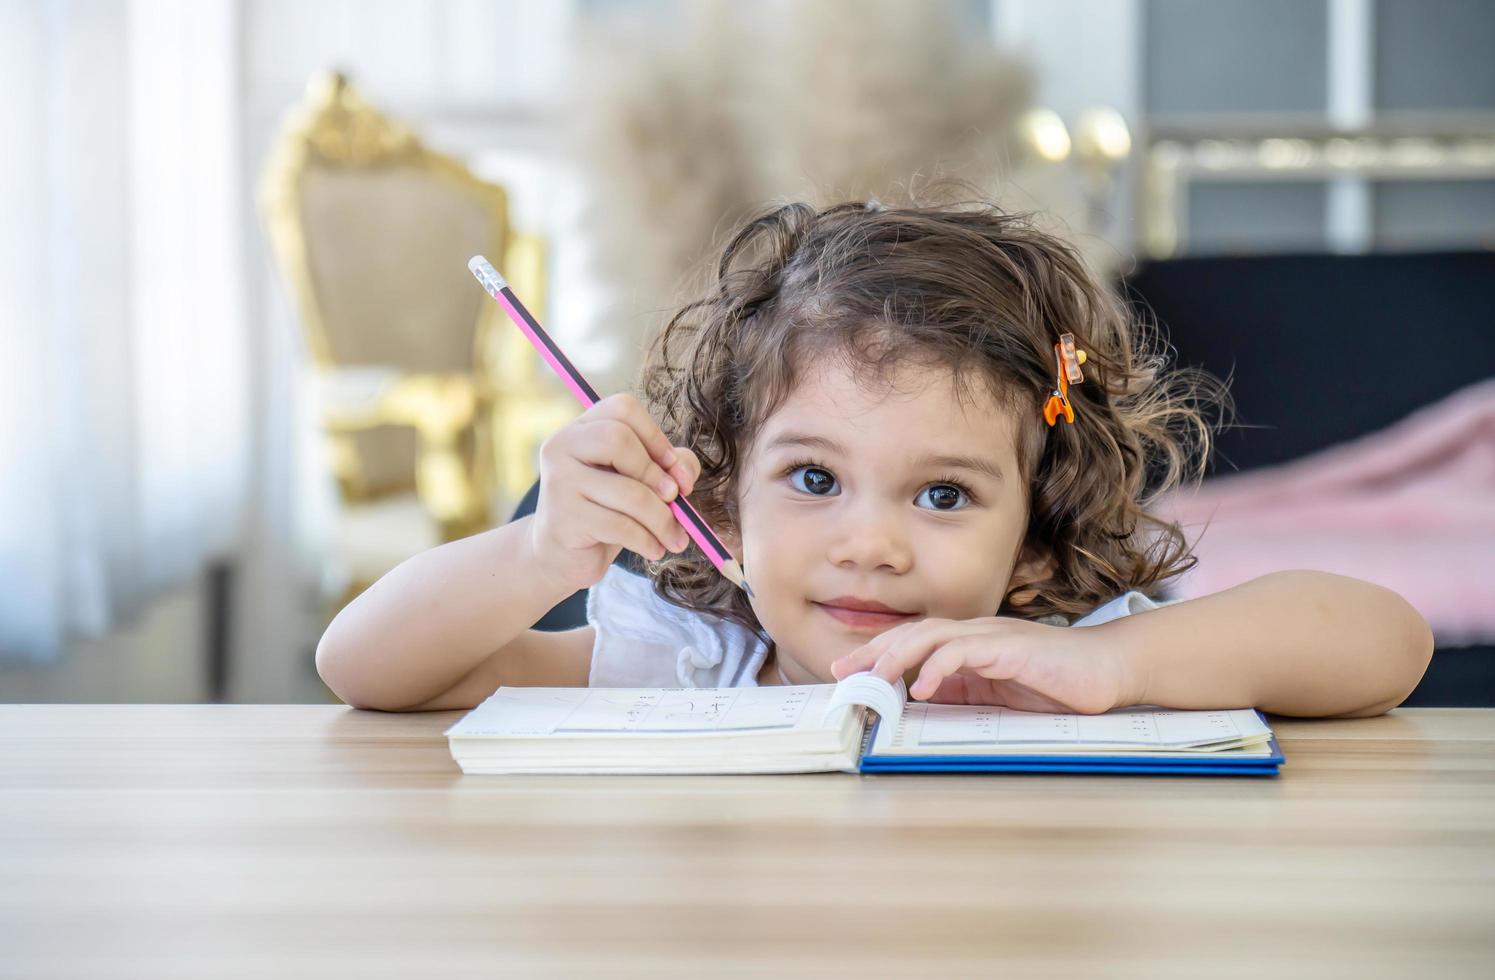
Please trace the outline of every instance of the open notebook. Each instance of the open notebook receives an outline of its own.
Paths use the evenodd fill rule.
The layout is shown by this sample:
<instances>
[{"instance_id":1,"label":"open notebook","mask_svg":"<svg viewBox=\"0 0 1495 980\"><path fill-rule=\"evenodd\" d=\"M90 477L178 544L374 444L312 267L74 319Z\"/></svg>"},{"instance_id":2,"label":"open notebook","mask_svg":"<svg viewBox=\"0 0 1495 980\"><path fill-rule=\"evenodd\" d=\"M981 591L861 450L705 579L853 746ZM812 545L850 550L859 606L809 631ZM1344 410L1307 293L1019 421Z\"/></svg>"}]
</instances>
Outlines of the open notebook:
<instances>
[{"instance_id":1,"label":"open notebook","mask_svg":"<svg viewBox=\"0 0 1495 980\"><path fill-rule=\"evenodd\" d=\"M908 702L905 687L861 672L833 685L709 689L501 688L447 731L452 755L466 773L712 773L1030 771L1274 774L1284 759L1261 715L1254 710L1182 711L1132 708L1096 715L1033 713L999 707Z\"/></svg>"}]
</instances>

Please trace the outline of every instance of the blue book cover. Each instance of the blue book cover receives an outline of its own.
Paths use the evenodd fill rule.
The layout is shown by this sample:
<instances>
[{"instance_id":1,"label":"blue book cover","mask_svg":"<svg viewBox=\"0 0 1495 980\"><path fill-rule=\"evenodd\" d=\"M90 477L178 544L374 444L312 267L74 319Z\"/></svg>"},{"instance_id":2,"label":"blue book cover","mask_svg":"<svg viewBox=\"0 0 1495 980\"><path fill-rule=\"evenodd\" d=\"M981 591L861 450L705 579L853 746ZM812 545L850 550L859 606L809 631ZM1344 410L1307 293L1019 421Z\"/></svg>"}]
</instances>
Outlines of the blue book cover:
<instances>
[{"instance_id":1,"label":"blue book cover","mask_svg":"<svg viewBox=\"0 0 1495 980\"><path fill-rule=\"evenodd\" d=\"M878 754L871 751L883 721L879 716L869 731L859 768L861 773L1010 772L1049 772L1200 775L1276 775L1285 760L1275 735L1264 745L1264 751L1246 752L1234 751L1179 753L1109 751L1101 753L1020 753L996 751L960 753L948 750L937 754L913 754L906 752Z\"/></svg>"}]
</instances>

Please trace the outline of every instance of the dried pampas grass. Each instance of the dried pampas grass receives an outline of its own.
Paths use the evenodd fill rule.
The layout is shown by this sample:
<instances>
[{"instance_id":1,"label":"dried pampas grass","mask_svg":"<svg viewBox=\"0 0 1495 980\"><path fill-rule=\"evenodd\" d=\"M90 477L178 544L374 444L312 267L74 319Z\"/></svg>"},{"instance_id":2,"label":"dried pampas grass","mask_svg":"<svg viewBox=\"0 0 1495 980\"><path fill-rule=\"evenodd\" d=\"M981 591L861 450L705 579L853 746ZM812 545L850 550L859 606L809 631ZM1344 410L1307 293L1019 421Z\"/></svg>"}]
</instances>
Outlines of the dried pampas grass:
<instances>
[{"instance_id":1,"label":"dried pampas grass","mask_svg":"<svg viewBox=\"0 0 1495 980\"><path fill-rule=\"evenodd\" d=\"M587 187L585 226L594 239L596 273L611 295L610 333L630 324L629 352L637 352L668 309L705 282L708 258L740 219L774 201L796 199L820 204L870 197L890 204L928 198L929 188L952 179L995 191L1009 167L1012 125L1028 100L1030 74L1022 63L995 48L983 32L973 37L964 16L970 6L949 0L915 3L873 0L733 4L711 1L680 4L681 22L644 21L597 20L582 31L565 112L565 148ZM632 378L632 362L611 373Z\"/></svg>"}]
</instances>

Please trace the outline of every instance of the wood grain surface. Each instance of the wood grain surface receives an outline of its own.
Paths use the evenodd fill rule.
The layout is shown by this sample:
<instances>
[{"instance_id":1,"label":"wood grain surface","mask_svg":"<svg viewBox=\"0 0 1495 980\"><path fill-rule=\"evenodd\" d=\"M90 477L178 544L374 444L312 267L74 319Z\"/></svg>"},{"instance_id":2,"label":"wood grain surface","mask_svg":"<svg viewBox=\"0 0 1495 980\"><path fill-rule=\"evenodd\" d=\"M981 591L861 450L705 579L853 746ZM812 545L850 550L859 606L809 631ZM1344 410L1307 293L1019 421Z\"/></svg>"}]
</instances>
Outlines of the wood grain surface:
<instances>
[{"instance_id":1,"label":"wood grain surface","mask_svg":"<svg viewBox=\"0 0 1495 980\"><path fill-rule=\"evenodd\" d=\"M1404 708L1377 719L1310 721L1270 718L1288 760L1278 778L1060 775L555 776L463 777L440 734L461 714L388 715L328 706L0 705L0 976L21 978L771 976L968 977L1495 976L1495 710Z\"/></svg>"}]
</instances>

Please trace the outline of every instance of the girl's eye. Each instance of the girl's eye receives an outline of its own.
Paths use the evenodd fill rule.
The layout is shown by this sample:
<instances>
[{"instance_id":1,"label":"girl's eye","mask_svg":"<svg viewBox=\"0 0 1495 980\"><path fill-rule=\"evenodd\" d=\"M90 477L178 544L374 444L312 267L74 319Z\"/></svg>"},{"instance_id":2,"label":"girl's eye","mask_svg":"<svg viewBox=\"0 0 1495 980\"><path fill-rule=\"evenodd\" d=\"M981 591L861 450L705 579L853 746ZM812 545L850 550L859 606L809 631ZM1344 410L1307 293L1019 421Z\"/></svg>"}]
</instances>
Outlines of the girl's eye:
<instances>
[{"instance_id":1,"label":"girl's eye","mask_svg":"<svg viewBox=\"0 0 1495 980\"><path fill-rule=\"evenodd\" d=\"M921 502L927 499L932 509L945 510L958 509L970 503L968 496L961 488L951 484L946 483L932 485L924 489L916 499L916 504L922 506Z\"/></svg>"},{"instance_id":2,"label":"girl's eye","mask_svg":"<svg viewBox=\"0 0 1495 980\"><path fill-rule=\"evenodd\" d=\"M837 490L835 477L824 469L814 466L805 465L794 468L789 475L790 483L797 488L808 493L822 496L831 495Z\"/></svg>"}]
</instances>

